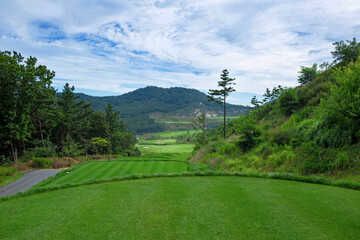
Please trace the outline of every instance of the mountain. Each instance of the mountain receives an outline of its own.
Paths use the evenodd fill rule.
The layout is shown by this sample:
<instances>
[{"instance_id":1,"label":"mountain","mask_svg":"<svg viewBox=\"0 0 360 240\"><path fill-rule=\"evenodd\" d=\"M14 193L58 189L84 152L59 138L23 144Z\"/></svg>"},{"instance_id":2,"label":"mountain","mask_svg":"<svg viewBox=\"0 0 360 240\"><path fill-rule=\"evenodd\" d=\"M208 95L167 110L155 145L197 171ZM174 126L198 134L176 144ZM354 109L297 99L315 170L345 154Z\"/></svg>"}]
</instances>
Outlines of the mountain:
<instances>
[{"instance_id":1,"label":"mountain","mask_svg":"<svg viewBox=\"0 0 360 240\"><path fill-rule=\"evenodd\" d=\"M213 102L208 102L206 95L198 90L178 87L170 88L163 88L152 86L148 86L122 95L116 96L97 97L79 93L79 100L84 100L87 102L92 103L92 107L96 110L104 111L104 110L108 103L112 104L116 110L120 111L120 117L125 119L125 121L133 132L140 133L163 130L163 126L148 116L154 113L159 113L167 116L194 117L202 112L206 112L206 115L212 117L223 116L223 106ZM235 116L242 115L249 111L249 107L239 105L227 104L227 116Z\"/></svg>"}]
</instances>

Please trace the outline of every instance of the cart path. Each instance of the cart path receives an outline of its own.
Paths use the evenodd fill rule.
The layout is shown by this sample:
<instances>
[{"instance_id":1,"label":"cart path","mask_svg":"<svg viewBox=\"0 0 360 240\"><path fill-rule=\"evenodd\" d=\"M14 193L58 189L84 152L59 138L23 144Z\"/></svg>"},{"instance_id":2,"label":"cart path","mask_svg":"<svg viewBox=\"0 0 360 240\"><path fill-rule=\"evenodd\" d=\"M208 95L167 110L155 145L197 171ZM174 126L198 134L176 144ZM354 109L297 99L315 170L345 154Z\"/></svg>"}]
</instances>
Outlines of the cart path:
<instances>
[{"instance_id":1,"label":"cart path","mask_svg":"<svg viewBox=\"0 0 360 240\"><path fill-rule=\"evenodd\" d=\"M28 172L23 174L23 177L5 186L0 188L0 196L5 196L12 195L20 191L24 191L43 180L55 175L55 174L61 170L62 169L43 169L41 170L37 170Z\"/></svg>"}]
</instances>

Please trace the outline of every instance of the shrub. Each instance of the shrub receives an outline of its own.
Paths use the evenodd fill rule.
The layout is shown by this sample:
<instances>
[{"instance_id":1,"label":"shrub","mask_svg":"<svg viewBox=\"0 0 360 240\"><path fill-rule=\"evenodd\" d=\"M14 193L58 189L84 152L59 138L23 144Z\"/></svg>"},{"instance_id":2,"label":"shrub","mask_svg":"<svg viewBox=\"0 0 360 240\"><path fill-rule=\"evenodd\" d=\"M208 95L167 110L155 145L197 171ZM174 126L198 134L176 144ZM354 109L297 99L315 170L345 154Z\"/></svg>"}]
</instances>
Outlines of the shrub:
<instances>
[{"instance_id":1,"label":"shrub","mask_svg":"<svg viewBox=\"0 0 360 240\"><path fill-rule=\"evenodd\" d=\"M235 155L238 151L238 150L237 146L233 143L227 143L223 145L220 149L220 154L225 155Z\"/></svg>"},{"instance_id":2,"label":"shrub","mask_svg":"<svg viewBox=\"0 0 360 240\"><path fill-rule=\"evenodd\" d=\"M261 130L259 127L254 124L254 120L252 118L248 117L243 117L238 128L238 134L240 135L240 139L238 140L237 145L239 147L245 152L249 151L250 149L254 147L260 142Z\"/></svg>"},{"instance_id":3,"label":"shrub","mask_svg":"<svg viewBox=\"0 0 360 240\"><path fill-rule=\"evenodd\" d=\"M54 159L52 164L53 168L61 168L70 167L71 165L70 163L62 159Z\"/></svg>"},{"instance_id":4,"label":"shrub","mask_svg":"<svg viewBox=\"0 0 360 240\"><path fill-rule=\"evenodd\" d=\"M31 167L38 168L47 168L54 162L51 159L47 158L33 158L32 160Z\"/></svg>"},{"instance_id":5,"label":"shrub","mask_svg":"<svg viewBox=\"0 0 360 240\"><path fill-rule=\"evenodd\" d=\"M302 160L302 173L306 174L319 173L324 173L332 169L333 168L333 164L330 157L331 155L326 156L326 152L322 151L321 150L320 148L315 142L311 141L312 142L307 142L302 144L300 148L298 150L298 158Z\"/></svg>"},{"instance_id":6,"label":"shrub","mask_svg":"<svg viewBox=\"0 0 360 240\"><path fill-rule=\"evenodd\" d=\"M287 116L291 115L298 107L299 105L298 97L296 92L294 89L290 88L285 91L282 92L278 100L279 102L280 108L284 115Z\"/></svg>"},{"instance_id":7,"label":"shrub","mask_svg":"<svg viewBox=\"0 0 360 240\"><path fill-rule=\"evenodd\" d=\"M32 156L39 157L52 157L56 155L56 154L53 148L51 147L45 147L47 148L39 147L35 147L32 151L32 153L31 151Z\"/></svg>"},{"instance_id":8,"label":"shrub","mask_svg":"<svg viewBox=\"0 0 360 240\"><path fill-rule=\"evenodd\" d=\"M283 150L278 152L271 155L270 155L268 159L271 164L273 164L274 167L279 167L284 164L293 162L294 158L295 160L295 155L291 147L289 146L285 146Z\"/></svg>"}]
</instances>

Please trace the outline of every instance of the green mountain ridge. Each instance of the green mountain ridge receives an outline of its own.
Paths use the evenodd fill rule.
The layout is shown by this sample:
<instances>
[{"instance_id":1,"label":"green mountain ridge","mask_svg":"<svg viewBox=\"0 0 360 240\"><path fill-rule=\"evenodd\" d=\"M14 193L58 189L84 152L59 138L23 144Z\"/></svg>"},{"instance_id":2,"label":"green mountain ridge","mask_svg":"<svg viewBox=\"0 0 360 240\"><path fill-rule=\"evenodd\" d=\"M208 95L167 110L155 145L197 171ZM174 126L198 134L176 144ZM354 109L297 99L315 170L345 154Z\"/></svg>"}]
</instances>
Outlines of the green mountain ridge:
<instances>
[{"instance_id":1,"label":"green mountain ridge","mask_svg":"<svg viewBox=\"0 0 360 240\"><path fill-rule=\"evenodd\" d=\"M205 94L197 90L179 87L163 88L152 86L148 86L128 93L117 96L113 96L97 97L88 95L81 93L77 93L79 100L83 100L87 102L92 103L92 107L96 110L104 111L105 108L109 102L113 105L115 110L120 111L120 117L124 119L131 131L138 133L142 133L154 131L163 131L163 126L148 116L153 113L159 113L164 116L194 117L202 112L206 112L207 116L223 116L223 106L213 102L208 102ZM239 105L227 104L227 116L238 116L246 113L251 109L248 107Z\"/></svg>"}]
</instances>

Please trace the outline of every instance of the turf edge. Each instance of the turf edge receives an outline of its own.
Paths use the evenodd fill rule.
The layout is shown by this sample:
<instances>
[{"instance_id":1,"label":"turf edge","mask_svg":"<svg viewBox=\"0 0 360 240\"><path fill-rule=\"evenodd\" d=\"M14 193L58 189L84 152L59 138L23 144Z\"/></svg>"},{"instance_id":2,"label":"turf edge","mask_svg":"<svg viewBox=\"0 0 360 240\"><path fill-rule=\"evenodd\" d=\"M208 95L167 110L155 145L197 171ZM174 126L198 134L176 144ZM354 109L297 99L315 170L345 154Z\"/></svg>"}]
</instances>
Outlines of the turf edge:
<instances>
[{"instance_id":1,"label":"turf edge","mask_svg":"<svg viewBox=\"0 0 360 240\"><path fill-rule=\"evenodd\" d=\"M228 176L249 177L271 179L276 179L293 181L325 185L338 187L350 189L355 190L360 190L360 184L344 181L332 181L321 177L313 176L309 176L311 177L287 173L249 173L235 172L235 173L215 171L208 171L204 172L186 172L178 174L165 174L143 175L140 174L136 175L132 175L107 179L99 179L87 181L80 183L72 184L68 183L56 186L48 187L40 187L32 189L27 190L23 192L19 192L13 195L9 196L0 197L0 202L9 200L21 197L28 196L35 194L68 188L101 183L113 182L131 180L147 179L151 178L168 177L182 177L205 176Z\"/></svg>"}]
</instances>

